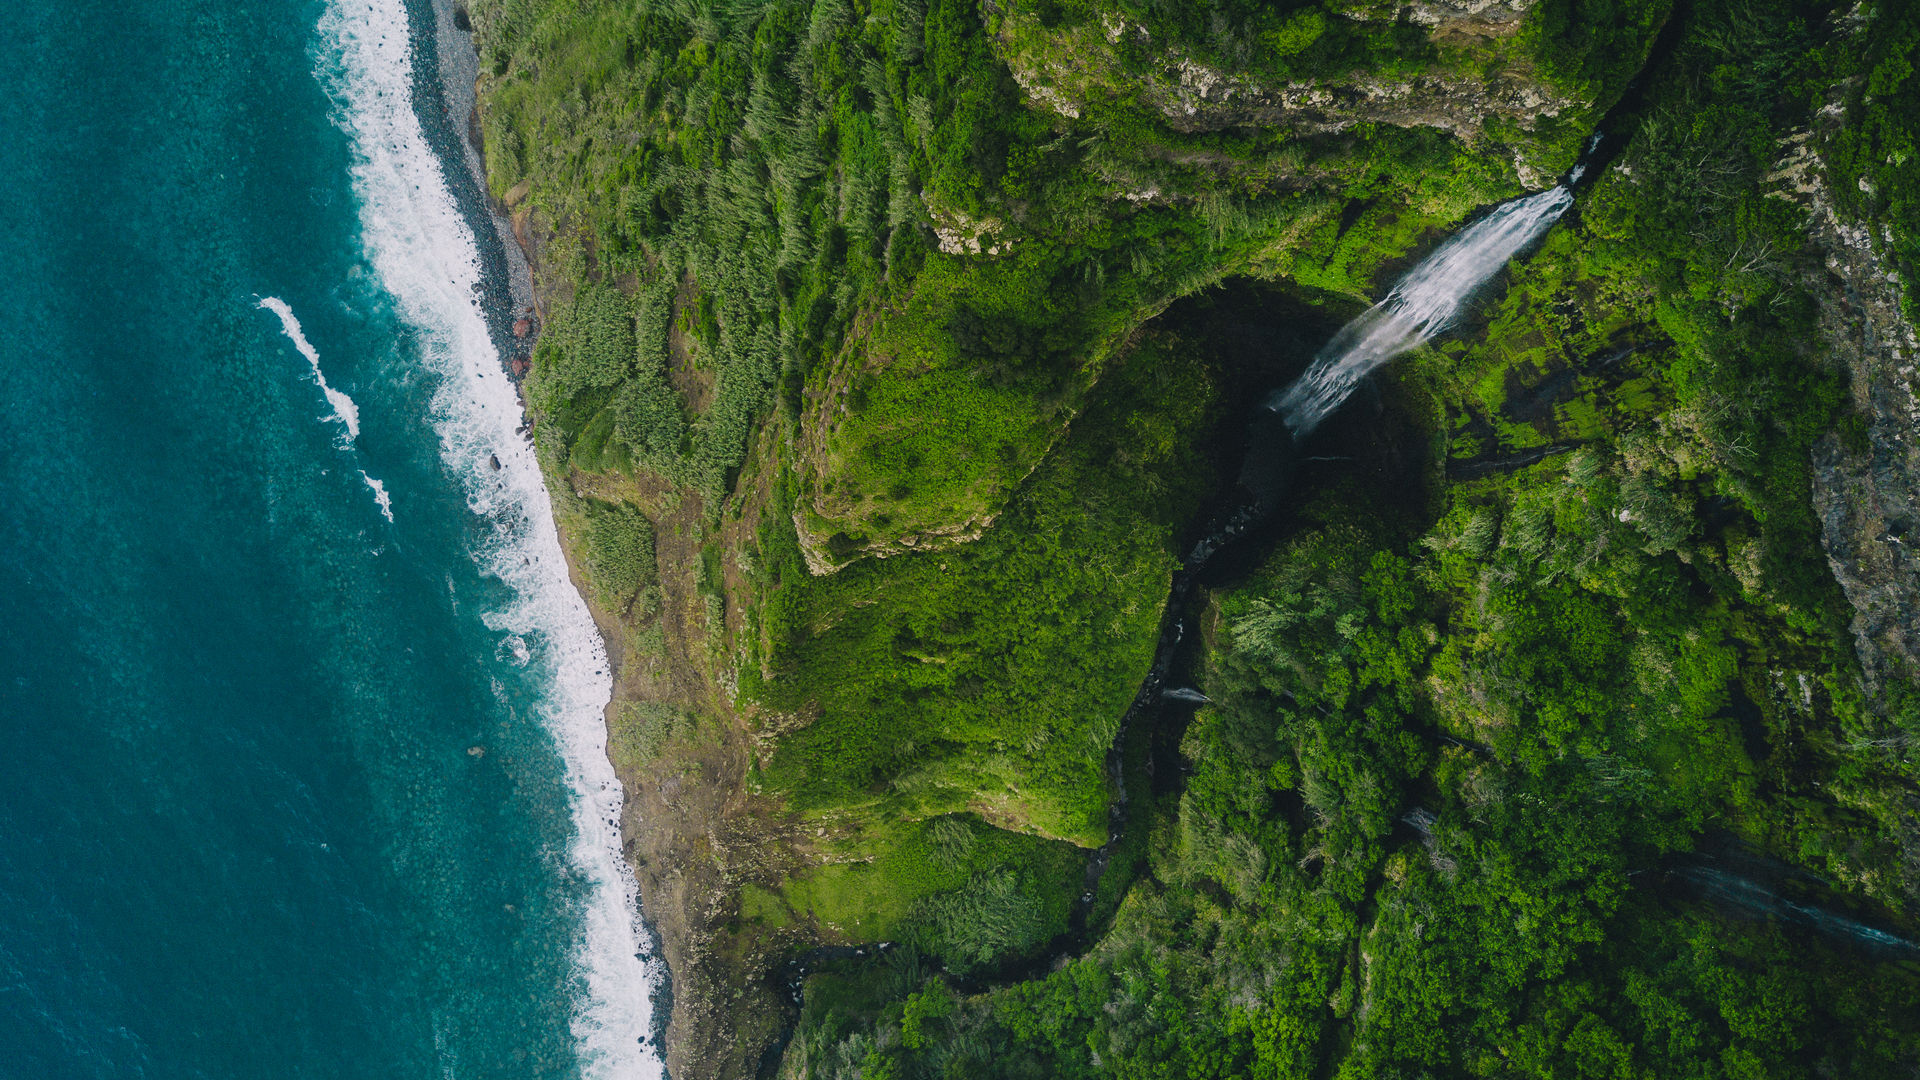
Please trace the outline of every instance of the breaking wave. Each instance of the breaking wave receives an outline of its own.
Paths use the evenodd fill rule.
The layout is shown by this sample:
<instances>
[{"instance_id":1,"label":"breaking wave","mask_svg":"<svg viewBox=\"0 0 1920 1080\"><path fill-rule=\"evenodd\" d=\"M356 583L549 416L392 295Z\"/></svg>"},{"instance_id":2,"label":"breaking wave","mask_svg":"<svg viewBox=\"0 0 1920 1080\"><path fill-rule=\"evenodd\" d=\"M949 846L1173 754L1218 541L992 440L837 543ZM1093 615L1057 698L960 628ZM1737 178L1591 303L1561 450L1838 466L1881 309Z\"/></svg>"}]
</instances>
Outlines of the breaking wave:
<instances>
[{"instance_id":1,"label":"breaking wave","mask_svg":"<svg viewBox=\"0 0 1920 1080\"><path fill-rule=\"evenodd\" d=\"M652 993L659 977L639 921L636 882L621 853L618 825L624 794L607 758L604 709L612 693L606 650L569 577L533 448L515 431L522 421L520 404L491 341L478 297L479 259L475 242L420 127L411 99L414 55L404 0L333 0L320 24L319 74L334 104L335 120L354 144L353 180L359 203L363 250L401 319L414 329L419 363L437 382L429 416L438 434L442 462L463 485L468 507L493 527L474 557L484 570L511 587L512 602L484 616L490 629L528 642L532 670L545 675L540 715L560 749L574 794L569 868L586 886L578 909L572 1029L584 1078L662 1077L663 1066L646 1044L652 1028Z\"/></svg>"},{"instance_id":2,"label":"breaking wave","mask_svg":"<svg viewBox=\"0 0 1920 1080\"><path fill-rule=\"evenodd\" d=\"M386 520L391 524L394 520L390 495L382 481L369 475L363 470L361 474L363 480L372 492L376 505Z\"/></svg>"},{"instance_id":3,"label":"breaking wave","mask_svg":"<svg viewBox=\"0 0 1920 1080\"><path fill-rule=\"evenodd\" d=\"M333 413L332 418L345 426L345 442L351 443L359 435L359 415L357 406L348 395L331 387L324 378L317 349L306 339L301 325L286 302L276 297L263 297L258 300L257 307L273 312L280 320L283 332L310 365L314 379L328 401Z\"/></svg>"}]
</instances>

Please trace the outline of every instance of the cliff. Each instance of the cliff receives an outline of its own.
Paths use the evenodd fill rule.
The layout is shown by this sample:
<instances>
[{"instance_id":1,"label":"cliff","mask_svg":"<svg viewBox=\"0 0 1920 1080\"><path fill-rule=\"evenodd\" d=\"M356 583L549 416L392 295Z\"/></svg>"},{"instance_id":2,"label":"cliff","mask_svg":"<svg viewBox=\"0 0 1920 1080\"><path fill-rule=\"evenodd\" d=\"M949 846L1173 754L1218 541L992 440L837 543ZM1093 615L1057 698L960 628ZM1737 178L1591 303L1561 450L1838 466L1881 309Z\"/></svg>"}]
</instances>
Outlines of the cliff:
<instances>
[{"instance_id":1,"label":"cliff","mask_svg":"<svg viewBox=\"0 0 1920 1080\"><path fill-rule=\"evenodd\" d=\"M1920 555L1909 549L1911 531L1920 518L1920 389L1915 370L1920 348L1895 250L1901 245L1892 222L1876 216L1852 216L1835 207L1830 170L1814 147L1833 138L1846 113L1846 98L1858 87L1841 84L1815 119L1817 128L1796 132L1783 142L1786 155L1770 178L1807 211L1807 230L1822 259L1824 273L1809 285L1820 306L1820 330L1847 371L1854 407L1864 422L1864 441L1829 434L1816 446L1813 498L1822 523L1822 540L1835 575L1854 610L1851 626L1869 692L1876 697L1920 681ZM1870 24L1858 17L1848 29L1856 42ZM1871 179L1854 180L1861 194L1875 195Z\"/></svg>"},{"instance_id":2,"label":"cliff","mask_svg":"<svg viewBox=\"0 0 1920 1080\"><path fill-rule=\"evenodd\" d=\"M534 260L545 334L526 383L544 467L622 671L609 726L629 800L629 850L675 977L669 1060L675 1076L1146 1075L1536 1069L1615 1059L1659 1075L1694 1059L1846 1070L1916 1052L1896 1017L1913 983L1824 939L1741 928L1675 861L1731 837L1794 882L1796 904L1909 937L1920 864L1911 764L1914 571L1902 541L1913 501L1912 313L1900 307L1914 202L1901 13L1728 3L1130 4L1072 0L802 0L752 5L476 2L488 176ZM1444 342L1386 371L1307 447L1286 513L1206 582L1197 637L1177 659L1190 705L1132 711L1186 544L1235 482L1252 409L1411 262L1476 211L1566 172L1604 114L1616 139L1570 215ZM1796 971L1753 992L1733 971ZM1660 1035L1661 1016L1685 1016L1692 1043Z\"/></svg>"}]
</instances>

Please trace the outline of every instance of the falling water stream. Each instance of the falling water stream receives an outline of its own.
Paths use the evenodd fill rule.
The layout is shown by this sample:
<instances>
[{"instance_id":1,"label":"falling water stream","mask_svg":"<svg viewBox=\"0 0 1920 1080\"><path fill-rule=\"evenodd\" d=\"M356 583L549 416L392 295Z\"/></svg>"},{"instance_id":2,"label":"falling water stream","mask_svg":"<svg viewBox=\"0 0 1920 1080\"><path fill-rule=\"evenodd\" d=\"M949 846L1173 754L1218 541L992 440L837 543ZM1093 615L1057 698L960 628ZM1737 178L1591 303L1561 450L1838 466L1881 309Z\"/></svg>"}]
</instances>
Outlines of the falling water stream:
<instances>
[{"instance_id":1,"label":"falling water stream","mask_svg":"<svg viewBox=\"0 0 1920 1080\"><path fill-rule=\"evenodd\" d=\"M1122 836L1128 803L1122 759L1125 733L1153 709L1198 707L1206 697L1175 679L1176 658L1188 634L1192 603L1204 569L1220 550L1273 520L1289 490L1300 445L1380 366L1441 334L1456 323L1468 304L1511 260L1541 238L1573 204L1573 185L1589 168L1584 160L1561 185L1498 205L1472 225L1439 246L1404 275L1384 299L1344 326L1317 352L1303 375L1271 394L1250 418L1245 452L1227 509L1215 517L1173 574L1153 663L1126 715L1106 761L1110 786L1109 841L1091 857L1069 937L1083 937L1100 881ZM1589 143L1589 156L1599 145L1598 136Z\"/></svg>"},{"instance_id":2,"label":"falling water stream","mask_svg":"<svg viewBox=\"0 0 1920 1080\"><path fill-rule=\"evenodd\" d=\"M1445 243L1406 274L1385 299L1345 326L1317 353L1311 366L1299 379L1270 398L1266 407L1282 414L1295 441L1303 440L1356 389L1362 379L1379 366L1440 334L1455 322L1469 299L1515 256L1545 233L1573 203L1571 187L1564 185L1502 204L1479 221Z\"/></svg>"},{"instance_id":3,"label":"falling water stream","mask_svg":"<svg viewBox=\"0 0 1920 1080\"><path fill-rule=\"evenodd\" d=\"M1673 870L1670 877L1711 902L1752 917L1771 919L1808 928L1831 938L1907 957L1920 956L1919 944L1826 907L1794 900L1780 890L1752 877L1696 861Z\"/></svg>"}]
</instances>

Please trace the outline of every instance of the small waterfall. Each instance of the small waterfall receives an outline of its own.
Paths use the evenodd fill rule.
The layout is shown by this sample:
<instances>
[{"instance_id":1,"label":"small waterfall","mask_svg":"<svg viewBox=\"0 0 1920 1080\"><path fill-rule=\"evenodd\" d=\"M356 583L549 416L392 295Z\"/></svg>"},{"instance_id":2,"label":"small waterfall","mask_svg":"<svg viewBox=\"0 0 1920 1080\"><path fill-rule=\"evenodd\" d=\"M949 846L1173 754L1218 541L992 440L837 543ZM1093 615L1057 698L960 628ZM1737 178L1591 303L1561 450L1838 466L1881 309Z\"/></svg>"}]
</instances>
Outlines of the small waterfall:
<instances>
[{"instance_id":1,"label":"small waterfall","mask_svg":"<svg viewBox=\"0 0 1920 1080\"><path fill-rule=\"evenodd\" d=\"M1266 407L1281 414L1296 441L1304 439L1377 367L1439 334L1455 320L1466 301L1514 256L1551 227L1574 201L1570 187L1564 185L1502 204L1477 223L1447 241L1417 265L1394 287L1387 298L1345 326L1317 354L1309 369L1291 385L1268 400Z\"/></svg>"},{"instance_id":2,"label":"small waterfall","mask_svg":"<svg viewBox=\"0 0 1920 1080\"><path fill-rule=\"evenodd\" d=\"M1829 936L1901 954L1920 954L1920 945L1891 933L1821 907L1796 902L1752 879L1705 865L1690 865L1679 868L1675 876L1697 889L1709 899L1752 914L1802 925Z\"/></svg>"}]
</instances>

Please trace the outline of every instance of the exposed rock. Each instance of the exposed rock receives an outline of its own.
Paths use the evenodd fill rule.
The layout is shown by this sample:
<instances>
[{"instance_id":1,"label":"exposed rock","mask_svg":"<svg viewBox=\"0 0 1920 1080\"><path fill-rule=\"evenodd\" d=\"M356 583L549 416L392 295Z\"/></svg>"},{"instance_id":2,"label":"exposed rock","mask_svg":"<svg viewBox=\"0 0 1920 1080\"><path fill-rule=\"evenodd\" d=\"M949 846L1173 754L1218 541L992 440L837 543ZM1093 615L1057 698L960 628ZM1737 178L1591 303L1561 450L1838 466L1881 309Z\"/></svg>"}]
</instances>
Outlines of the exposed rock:
<instances>
[{"instance_id":1,"label":"exposed rock","mask_svg":"<svg viewBox=\"0 0 1920 1080\"><path fill-rule=\"evenodd\" d=\"M1014 240L1004 235L1006 229L1005 222L989 217L975 218L963 212L934 206L929 202L928 209L933 221L939 248L943 253L997 256L1010 252L1014 246Z\"/></svg>"},{"instance_id":2,"label":"exposed rock","mask_svg":"<svg viewBox=\"0 0 1920 1080\"><path fill-rule=\"evenodd\" d=\"M1387 77L1358 72L1333 80L1270 80L1203 60L1177 42L1155 42L1144 28L1110 14L1101 23L1049 32L1011 15L1001 36L1003 55L1014 77L1035 107L1077 119L1090 101L1125 95L1156 112L1177 132L1197 133L1249 126L1286 129L1305 135L1337 133L1368 123L1439 129L1473 146L1483 140L1486 122L1499 116L1523 124L1592 104L1550 86L1516 58L1487 67L1488 74L1444 65L1411 77ZM1422 0L1410 5L1350 5L1343 14L1362 21L1393 21L1404 12L1413 22L1428 27L1435 40L1496 42L1511 35L1535 0ZM1537 179L1550 171L1516 151L1516 167ZM1121 58L1122 50L1152 54L1144 72Z\"/></svg>"},{"instance_id":3,"label":"exposed rock","mask_svg":"<svg viewBox=\"0 0 1920 1080\"><path fill-rule=\"evenodd\" d=\"M792 516L809 573L817 576L835 573L857 559L866 557L885 558L911 551L967 543L978 540L993 524L999 515L993 514L942 527L930 527L917 534L908 534L896 539L867 540L855 543L845 554L835 556L833 542L812 527L805 512L797 510Z\"/></svg>"},{"instance_id":4,"label":"exposed rock","mask_svg":"<svg viewBox=\"0 0 1920 1080\"><path fill-rule=\"evenodd\" d=\"M1517 29L1521 19L1537 0L1416 0L1412 3L1382 5L1371 8L1356 7L1345 12L1352 18L1373 21L1394 21L1403 13L1413 23L1438 29L1484 35L1508 34Z\"/></svg>"},{"instance_id":5,"label":"exposed rock","mask_svg":"<svg viewBox=\"0 0 1920 1080\"><path fill-rule=\"evenodd\" d=\"M1340 83L1294 82L1272 85L1221 72L1189 59L1180 59L1143 87L1143 96L1158 109L1176 131L1199 132L1242 126L1284 127L1307 134L1341 132L1362 123L1381 123L1403 127L1426 127L1444 130L1470 144L1478 140L1485 121L1494 115L1529 120L1584 104L1531 80L1509 77L1480 79L1436 72L1397 80L1362 75Z\"/></svg>"},{"instance_id":6,"label":"exposed rock","mask_svg":"<svg viewBox=\"0 0 1920 1080\"><path fill-rule=\"evenodd\" d=\"M1920 381L1914 364L1920 357L1920 336L1901 312L1902 281L1883 253L1892 236L1885 229L1843 219L1834 207L1824 164L1810 148L1810 132L1783 141L1784 156L1769 178L1782 186L1773 193L1807 206L1809 235L1825 257L1825 276L1812 289L1820 304L1820 325L1835 360L1848 368L1855 406L1868 421L1865 452L1849 448L1831 434L1814 451L1813 504L1822 524L1822 538L1834 575L1854 609L1852 629L1870 692L1876 695L1889 680L1920 678L1920 554L1911 545L1920 544ZM1815 123L1830 127L1840 120L1839 108L1823 109Z\"/></svg>"},{"instance_id":7,"label":"exposed rock","mask_svg":"<svg viewBox=\"0 0 1920 1080\"><path fill-rule=\"evenodd\" d=\"M1032 73L1023 69L1012 69L1013 76L1031 100L1042 107L1072 119L1078 119L1081 114L1078 107L1052 87L1036 80Z\"/></svg>"}]
</instances>

